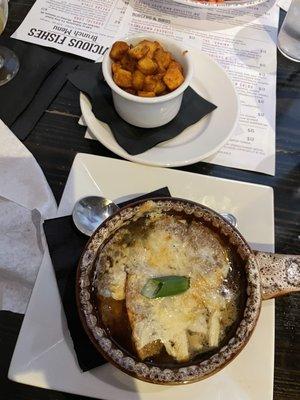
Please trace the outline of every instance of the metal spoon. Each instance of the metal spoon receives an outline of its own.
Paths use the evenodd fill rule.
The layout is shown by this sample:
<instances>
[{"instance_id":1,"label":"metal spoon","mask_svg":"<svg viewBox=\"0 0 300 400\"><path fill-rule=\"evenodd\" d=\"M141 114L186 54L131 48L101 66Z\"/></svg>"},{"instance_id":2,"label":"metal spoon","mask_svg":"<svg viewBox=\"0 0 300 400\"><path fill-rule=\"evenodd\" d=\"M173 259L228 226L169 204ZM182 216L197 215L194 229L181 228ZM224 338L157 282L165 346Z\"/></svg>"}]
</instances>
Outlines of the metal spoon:
<instances>
[{"instance_id":1,"label":"metal spoon","mask_svg":"<svg viewBox=\"0 0 300 400\"><path fill-rule=\"evenodd\" d=\"M234 215L229 213L224 212L219 214L228 222L236 228L238 224L237 225L237 220L235 216Z\"/></svg>"},{"instance_id":2,"label":"metal spoon","mask_svg":"<svg viewBox=\"0 0 300 400\"><path fill-rule=\"evenodd\" d=\"M109 199L103 197L97 196L89 196L81 199L76 202L73 211L72 215L74 223L78 230L87 236L91 236L95 230L99 227L101 223L118 210L119 208L114 202Z\"/></svg>"},{"instance_id":3,"label":"metal spoon","mask_svg":"<svg viewBox=\"0 0 300 400\"><path fill-rule=\"evenodd\" d=\"M78 230L87 236L91 236L95 230L99 227L101 223L120 208L111 200L103 197L97 196L89 196L83 198L76 202L73 211L72 215L74 223ZM237 226L237 220L235 216L229 213L224 212L219 214L236 228Z\"/></svg>"}]
</instances>

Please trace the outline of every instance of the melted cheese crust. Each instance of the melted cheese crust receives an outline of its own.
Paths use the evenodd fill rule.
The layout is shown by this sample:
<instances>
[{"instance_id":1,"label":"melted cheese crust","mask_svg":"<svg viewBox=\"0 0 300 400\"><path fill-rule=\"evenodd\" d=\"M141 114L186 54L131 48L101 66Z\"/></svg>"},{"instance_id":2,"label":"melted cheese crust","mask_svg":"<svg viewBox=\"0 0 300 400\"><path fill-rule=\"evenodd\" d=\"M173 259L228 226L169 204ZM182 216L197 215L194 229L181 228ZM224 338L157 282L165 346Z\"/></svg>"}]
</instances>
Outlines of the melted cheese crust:
<instances>
[{"instance_id":1,"label":"melted cheese crust","mask_svg":"<svg viewBox=\"0 0 300 400\"><path fill-rule=\"evenodd\" d=\"M111 297L116 300L125 300L134 343L138 354L142 358L152 355L142 350L153 343L159 341L170 355L180 362L189 360L194 354L217 346L224 335L226 327L234 321L236 311L232 304L228 305L222 295L221 290L230 267L227 249L220 241L217 235L207 227L195 221L190 223L178 217L152 212L143 223L143 229L131 229L130 225L119 230L112 240L106 244L99 259L100 269L98 291L102 296ZM190 289L179 295L155 299L148 299L141 294L141 290L149 278L170 275L182 275L190 278Z\"/></svg>"}]
</instances>

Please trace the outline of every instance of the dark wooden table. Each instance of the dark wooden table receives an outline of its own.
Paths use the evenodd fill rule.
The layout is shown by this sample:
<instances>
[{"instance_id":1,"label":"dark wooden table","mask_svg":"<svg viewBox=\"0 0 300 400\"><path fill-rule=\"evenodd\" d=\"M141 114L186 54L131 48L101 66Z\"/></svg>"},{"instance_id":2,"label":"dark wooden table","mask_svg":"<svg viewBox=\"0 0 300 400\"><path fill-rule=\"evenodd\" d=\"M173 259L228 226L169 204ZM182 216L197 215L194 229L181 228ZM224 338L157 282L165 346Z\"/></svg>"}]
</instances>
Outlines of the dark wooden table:
<instances>
[{"instance_id":1,"label":"dark wooden table","mask_svg":"<svg viewBox=\"0 0 300 400\"><path fill-rule=\"evenodd\" d=\"M275 224L276 252L300 254L300 64L291 62L278 53L277 94L277 103L276 176L272 177L261 174L231 169L200 162L180 169L208 175L268 185L274 187L275 201ZM117 157L98 142L84 139L84 128L77 124L80 112L77 90L67 84L59 94L41 119L30 136L26 139L25 144L36 158L42 168L58 202L62 194L74 156L78 152L88 153L111 157ZM274 389L274 400L293 400L300 399L300 294L294 294L276 300L276 327ZM0 398L8 400L63 399L74 400L80 396L36 388L11 382L7 378L7 372L23 316L7 312L0 312ZM4 35L9 35L14 31L26 15L34 1L30 0L11 0L9 19Z\"/></svg>"}]
</instances>

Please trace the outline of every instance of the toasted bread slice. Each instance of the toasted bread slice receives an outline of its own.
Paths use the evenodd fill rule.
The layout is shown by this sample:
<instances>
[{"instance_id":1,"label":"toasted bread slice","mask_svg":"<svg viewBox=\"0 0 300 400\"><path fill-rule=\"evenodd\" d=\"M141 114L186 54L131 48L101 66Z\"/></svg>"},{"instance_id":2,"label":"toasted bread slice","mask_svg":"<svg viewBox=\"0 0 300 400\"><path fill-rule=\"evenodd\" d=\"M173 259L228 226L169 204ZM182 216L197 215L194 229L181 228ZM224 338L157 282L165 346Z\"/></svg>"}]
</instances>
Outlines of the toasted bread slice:
<instances>
[{"instance_id":1,"label":"toasted bread slice","mask_svg":"<svg viewBox=\"0 0 300 400\"><path fill-rule=\"evenodd\" d=\"M127 312L132 331L132 338L138 355L142 359L158 355L164 346L168 354L172 355L177 361L186 361L189 355L187 335L184 328L183 324L179 322L178 330L176 321L171 324L166 321L167 316L174 307L178 308L174 302L179 302L176 296L158 300L145 298L140 292L147 278L142 274L128 274L126 282L125 295Z\"/></svg>"},{"instance_id":2,"label":"toasted bread slice","mask_svg":"<svg viewBox=\"0 0 300 400\"><path fill-rule=\"evenodd\" d=\"M159 354L163 346L162 342L159 339L155 338L151 340L152 333L147 318L143 304L143 299L140 299L140 305L138 301L140 296L139 289L141 283L138 275L132 275L128 274L126 281L125 295L127 312L132 331L132 336L133 342L139 357L143 360L147 358L152 357ZM139 314L137 307L139 307L141 312Z\"/></svg>"},{"instance_id":3,"label":"toasted bread slice","mask_svg":"<svg viewBox=\"0 0 300 400\"><path fill-rule=\"evenodd\" d=\"M143 360L150 357L153 357L159 354L161 351L163 347L163 345L160 340L156 340L146 345L140 349L139 349L138 353L139 357Z\"/></svg>"}]
</instances>

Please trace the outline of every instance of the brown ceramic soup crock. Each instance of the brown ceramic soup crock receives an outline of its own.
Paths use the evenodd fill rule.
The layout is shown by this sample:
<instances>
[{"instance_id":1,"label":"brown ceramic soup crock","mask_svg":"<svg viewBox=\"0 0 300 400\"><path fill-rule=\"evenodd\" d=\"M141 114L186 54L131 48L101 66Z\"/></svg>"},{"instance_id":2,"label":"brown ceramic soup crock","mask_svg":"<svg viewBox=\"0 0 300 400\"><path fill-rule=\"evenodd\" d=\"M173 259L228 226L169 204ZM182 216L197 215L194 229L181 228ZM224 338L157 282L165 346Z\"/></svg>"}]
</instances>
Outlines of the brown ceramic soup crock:
<instances>
[{"instance_id":1,"label":"brown ceramic soup crock","mask_svg":"<svg viewBox=\"0 0 300 400\"><path fill-rule=\"evenodd\" d=\"M94 292L96 272L96 260L102 248L114 235L119 229L141 215L142 208L146 200L134 203L121 209L102 224L91 237L83 253L78 266L76 286L76 293L78 310L84 329L97 350L112 364L129 375L142 380L157 384L185 384L201 380L219 371L235 358L247 343L255 328L260 312L262 300L268 299L291 292L300 290L300 256L273 254L253 251L238 230L225 220L216 212L202 205L187 200L175 198L155 198L150 200L154 202L157 209L164 213L178 215L200 222L213 230L230 245L231 249L239 260L245 277L244 298L239 318L230 333L217 349L195 357L189 362L183 364L161 365L152 361L141 361L137 355L122 346L113 339L104 325L96 303Z\"/></svg>"}]
</instances>

